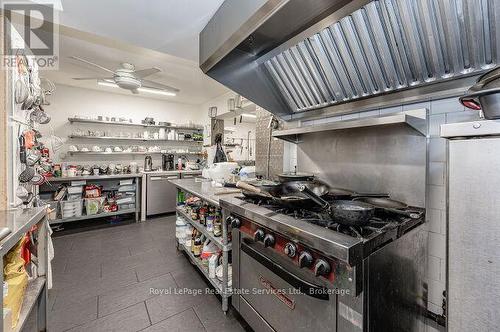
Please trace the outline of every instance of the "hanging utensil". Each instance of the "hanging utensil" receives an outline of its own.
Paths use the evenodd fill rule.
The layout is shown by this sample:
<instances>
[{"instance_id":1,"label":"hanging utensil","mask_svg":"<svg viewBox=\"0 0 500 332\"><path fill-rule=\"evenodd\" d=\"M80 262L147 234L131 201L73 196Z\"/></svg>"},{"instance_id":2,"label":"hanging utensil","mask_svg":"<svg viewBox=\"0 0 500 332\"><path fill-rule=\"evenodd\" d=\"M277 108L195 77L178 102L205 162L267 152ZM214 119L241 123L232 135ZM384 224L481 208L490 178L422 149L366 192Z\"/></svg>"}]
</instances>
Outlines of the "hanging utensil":
<instances>
[{"instance_id":1,"label":"hanging utensil","mask_svg":"<svg viewBox=\"0 0 500 332\"><path fill-rule=\"evenodd\" d=\"M20 186L17 187L16 192L16 197L17 197L21 200L23 205L28 205L31 201L33 197L33 193L28 191L25 187L20 185Z\"/></svg>"},{"instance_id":2,"label":"hanging utensil","mask_svg":"<svg viewBox=\"0 0 500 332\"><path fill-rule=\"evenodd\" d=\"M23 171L19 174L18 179L20 183L27 183L31 181L35 175L36 173L34 168L29 166L27 167L26 167L24 171Z\"/></svg>"},{"instance_id":3,"label":"hanging utensil","mask_svg":"<svg viewBox=\"0 0 500 332\"><path fill-rule=\"evenodd\" d=\"M14 92L15 97L15 101L17 104L21 104L25 101L28 96L28 88L25 83L23 79L25 68L21 57L17 55L16 60L18 75L18 77L15 83Z\"/></svg>"},{"instance_id":4,"label":"hanging utensil","mask_svg":"<svg viewBox=\"0 0 500 332\"><path fill-rule=\"evenodd\" d=\"M24 135L20 135L18 139L19 141L19 153L20 163L25 164L26 164L27 158Z\"/></svg>"}]
</instances>

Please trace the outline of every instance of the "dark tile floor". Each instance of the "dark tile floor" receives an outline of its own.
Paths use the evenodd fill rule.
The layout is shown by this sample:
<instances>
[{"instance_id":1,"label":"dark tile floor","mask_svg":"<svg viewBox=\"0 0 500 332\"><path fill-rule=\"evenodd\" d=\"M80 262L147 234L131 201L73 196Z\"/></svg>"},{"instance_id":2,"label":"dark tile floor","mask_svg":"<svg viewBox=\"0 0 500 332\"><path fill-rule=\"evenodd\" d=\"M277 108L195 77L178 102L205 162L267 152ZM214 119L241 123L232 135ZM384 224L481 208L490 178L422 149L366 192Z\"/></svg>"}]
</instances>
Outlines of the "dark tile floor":
<instances>
[{"instance_id":1,"label":"dark tile floor","mask_svg":"<svg viewBox=\"0 0 500 332\"><path fill-rule=\"evenodd\" d=\"M177 252L175 245L175 216L169 216L138 224L131 224L61 236L53 238L55 253L53 264L53 289L49 291L49 331L188 331L245 331L233 311L229 311L226 316L222 313L220 301L216 296L208 294L196 295L156 295L151 293L151 288L166 289L187 288L205 290L208 286L207 281L199 274L182 253Z\"/></svg>"}]
</instances>

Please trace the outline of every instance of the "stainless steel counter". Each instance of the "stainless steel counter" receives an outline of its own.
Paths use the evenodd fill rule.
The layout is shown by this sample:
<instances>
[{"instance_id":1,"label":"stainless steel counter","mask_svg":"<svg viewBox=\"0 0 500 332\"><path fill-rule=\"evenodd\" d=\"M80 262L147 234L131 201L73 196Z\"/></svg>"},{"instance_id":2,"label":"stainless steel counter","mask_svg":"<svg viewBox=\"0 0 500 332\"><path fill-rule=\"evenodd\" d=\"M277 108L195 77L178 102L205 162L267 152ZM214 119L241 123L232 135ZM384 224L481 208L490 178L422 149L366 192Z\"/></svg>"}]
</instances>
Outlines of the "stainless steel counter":
<instances>
[{"instance_id":1,"label":"stainless steel counter","mask_svg":"<svg viewBox=\"0 0 500 332\"><path fill-rule=\"evenodd\" d=\"M0 268L4 271L4 260L5 256L34 225L38 225L37 232L36 248L37 266L36 273L30 273L31 277L28 283L22 299L22 303L16 328L13 330L18 331L30 330L43 331L47 330L47 287L48 257L48 228L45 221L46 209L41 207L37 207L23 210L19 209L13 210L6 210L0 211L0 227L8 227L12 232L0 241ZM5 295L2 287L0 290L0 306L5 307L3 300ZM0 318L0 324L4 327L7 322Z\"/></svg>"},{"instance_id":2,"label":"stainless steel counter","mask_svg":"<svg viewBox=\"0 0 500 332\"><path fill-rule=\"evenodd\" d=\"M143 172L143 174L162 175L174 175L178 174L185 175L201 175L203 171L199 170L184 170L178 171L180 170L165 171L159 170L157 171Z\"/></svg>"},{"instance_id":3,"label":"stainless steel counter","mask_svg":"<svg viewBox=\"0 0 500 332\"><path fill-rule=\"evenodd\" d=\"M36 224L45 217L46 211L43 207L38 207L24 210L19 209L13 210L6 210L0 211L0 227L6 227L10 229L11 233L6 236L5 238L0 241L0 256L5 255L21 238L32 226Z\"/></svg>"},{"instance_id":4,"label":"stainless steel counter","mask_svg":"<svg viewBox=\"0 0 500 332\"><path fill-rule=\"evenodd\" d=\"M202 181L194 179L181 179L177 180L171 180L170 182L175 185L179 188L194 195L199 197L209 203L219 207L219 200L222 199L231 198L239 194L237 193L227 193L228 190L233 188L213 187L210 180L202 180Z\"/></svg>"}]
</instances>

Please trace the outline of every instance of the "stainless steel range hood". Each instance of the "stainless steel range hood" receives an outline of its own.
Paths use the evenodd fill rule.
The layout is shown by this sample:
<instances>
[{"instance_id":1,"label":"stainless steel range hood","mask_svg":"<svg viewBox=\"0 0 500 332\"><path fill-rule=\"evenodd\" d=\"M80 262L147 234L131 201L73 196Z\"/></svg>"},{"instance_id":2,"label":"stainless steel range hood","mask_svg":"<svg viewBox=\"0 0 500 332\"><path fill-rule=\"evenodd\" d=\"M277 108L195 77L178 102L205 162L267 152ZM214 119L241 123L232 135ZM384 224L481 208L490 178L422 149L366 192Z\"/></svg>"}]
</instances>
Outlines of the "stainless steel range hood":
<instances>
[{"instance_id":1,"label":"stainless steel range hood","mask_svg":"<svg viewBox=\"0 0 500 332\"><path fill-rule=\"evenodd\" d=\"M359 110L360 101L379 106L384 101L398 101L402 98L416 100L434 98L444 91L461 91L473 83L477 75L498 64L500 48L500 2L493 0L309 0L262 0L248 1L226 0L200 35L200 66L205 73L262 107L286 119L317 113L346 113Z\"/></svg>"}]
</instances>

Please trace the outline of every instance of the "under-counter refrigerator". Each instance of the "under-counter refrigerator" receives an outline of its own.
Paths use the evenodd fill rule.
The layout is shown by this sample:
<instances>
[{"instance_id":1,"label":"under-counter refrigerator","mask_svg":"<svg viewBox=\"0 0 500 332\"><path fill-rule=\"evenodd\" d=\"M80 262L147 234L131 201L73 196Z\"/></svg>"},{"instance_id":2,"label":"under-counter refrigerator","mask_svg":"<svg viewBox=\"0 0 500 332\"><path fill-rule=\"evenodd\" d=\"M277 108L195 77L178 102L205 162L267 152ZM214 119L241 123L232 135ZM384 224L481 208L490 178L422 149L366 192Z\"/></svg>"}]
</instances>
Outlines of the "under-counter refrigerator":
<instances>
[{"instance_id":1,"label":"under-counter refrigerator","mask_svg":"<svg viewBox=\"0 0 500 332\"><path fill-rule=\"evenodd\" d=\"M448 232L447 236L448 268L447 294L448 298L448 331L494 331L499 329L500 323L500 153L500 121L478 121L445 125L441 126L441 136L448 139Z\"/></svg>"}]
</instances>

